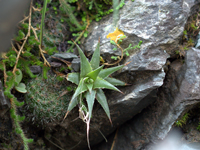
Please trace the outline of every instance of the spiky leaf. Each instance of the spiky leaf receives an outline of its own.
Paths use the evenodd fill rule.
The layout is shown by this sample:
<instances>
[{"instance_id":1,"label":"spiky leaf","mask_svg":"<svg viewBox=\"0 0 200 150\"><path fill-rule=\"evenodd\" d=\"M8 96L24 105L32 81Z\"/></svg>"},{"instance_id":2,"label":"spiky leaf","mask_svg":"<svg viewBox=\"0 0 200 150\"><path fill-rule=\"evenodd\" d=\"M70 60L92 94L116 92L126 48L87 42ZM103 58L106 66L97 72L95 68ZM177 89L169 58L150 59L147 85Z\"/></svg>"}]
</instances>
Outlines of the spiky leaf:
<instances>
[{"instance_id":1,"label":"spiky leaf","mask_svg":"<svg viewBox=\"0 0 200 150\"><path fill-rule=\"evenodd\" d=\"M94 83L93 89L102 88L103 89L104 88L114 90L121 92L120 90L113 85L108 82L105 80L101 78L97 77L97 78Z\"/></svg>"},{"instance_id":2,"label":"spiky leaf","mask_svg":"<svg viewBox=\"0 0 200 150\"><path fill-rule=\"evenodd\" d=\"M76 84L77 86L79 84L80 78L80 73L78 73L72 72L74 73L69 73L67 76L67 80L71 82Z\"/></svg>"},{"instance_id":3,"label":"spiky leaf","mask_svg":"<svg viewBox=\"0 0 200 150\"><path fill-rule=\"evenodd\" d=\"M80 81L78 86L75 92L72 97L71 101L75 98L80 94L86 91L87 91L87 87L85 83L84 82L83 77Z\"/></svg>"},{"instance_id":4,"label":"spiky leaf","mask_svg":"<svg viewBox=\"0 0 200 150\"><path fill-rule=\"evenodd\" d=\"M97 70L92 71L86 75L86 76L91 78L95 81L99 73L102 69L104 66L104 65L101 66L96 69Z\"/></svg>"},{"instance_id":5,"label":"spiky leaf","mask_svg":"<svg viewBox=\"0 0 200 150\"><path fill-rule=\"evenodd\" d=\"M81 69L79 70L81 70L80 74L80 78L85 77L88 73L92 71L92 68L89 62L80 48L76 43L76 45L81 59Z\"/></svg>"},{"instance_id":6,"label":"spiky leaf","mask_svg":"<svg viewBox=\"0 0 200 150\"><path fill-rule=\"evenodd\" d=\"M86 99L88 107L89 113L89 118L91 118L92 114L93 107L95 98L96 92L95 90L90 91L92 92L87 92L86 95Z\"/></svg>"},{"instance_id":7,"label":"spiky leaf","mask_svg":"<svg viewBox=\"0 0 200 150\"><path fill-rule=\"evenodd\" d=\"M97 100L103 108L109 119L110 121L110 113L107 101L106 97L102 89L97 89L96 96Z\"/></svg>"},{"instance_id":8,"label":"spiky leaf","mask_svg":"<svg viewBox=\"0 0 200 150\"><path fill-rule=\"evenodd\" d=\"M98 42L97 46L93 54L92 58L90 62L91 65L93 70L97 69L99 67L100 57L100 51L99 46L100 48L100 42Z\"/></svg>"},{"instance_id":9,"label":"spiky leaf","mask_svg":"<svg viewBox=\"0 0 200 150\"><path fill-rule=\"evenodd\" d=\"M108 77L104 79L113 85L116 86L125 86L126 84L126 83L117 79Z\"/></svg>"},{"instance_id":10,"label":"spiky leaf","mask_svg":"<svg viewBox=\"0 0 200 150\"><path fill-rule=\"evenodd\" d=\"M69 112L78 104L78 100L79 96L77 97L76 97L72 100L71 100L69 104L67 112L68 111Z\"/></svg>"},{"instance_id":11,"label":"spiky leaf","mask_svg":"<svg viewBox=\"0 0 200 150\"><path fill-rule=\"evenodd\" d=\"M99 77L103 78L103 79L109 76L110 74L114 73L114 72L119 70L120 69L124 67L124 65L119 65L121 66L118 66L106 69L101 70L99 74Z\"/></svg>"}]
</instances>

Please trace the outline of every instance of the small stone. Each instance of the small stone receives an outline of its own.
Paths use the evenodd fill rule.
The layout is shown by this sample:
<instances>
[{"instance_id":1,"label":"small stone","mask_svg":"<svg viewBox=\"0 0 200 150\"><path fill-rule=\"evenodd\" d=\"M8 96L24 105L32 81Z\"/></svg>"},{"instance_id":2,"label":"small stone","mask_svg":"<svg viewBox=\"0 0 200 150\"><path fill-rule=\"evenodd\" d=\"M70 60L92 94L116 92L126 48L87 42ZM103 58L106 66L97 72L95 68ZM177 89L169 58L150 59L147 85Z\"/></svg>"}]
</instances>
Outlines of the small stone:
<instances>
[{"instance_id":1,"label":"small stone","mask_svg":"<svg viewBox=\"0 0 200 150\"><path fill-rule=\"evenodd\" d=\"M34 65L29 67L31 68L30 69L33 74L38 74L42 73L42 68L40 66Z\"/></svg>"},{"instance_id":2,"label":"small stone","mask_svg":"<svg viewBox=\"0 0 200 150\"><path fill-rule=\"evenodd\" d=\"M10 106L10 101L5 98L2 85L1 80L0 83L0 116L2 116L9 110Z\"/></svg>"},{"instance_id":3,"label":"small stone","mask_svg":"<svg viewBox=\"0 0 200 150\"><path fill-rule=\"evenodd\" d=\"M74 58L78 58L78 56L72 53L65 53L59 54L57 53L53 55L52 56L51 59L54 59L52 57L55 57L63 59L68 61L72 61Z\"/></svg>"},{"instance_id":4,"label":"small stone","mask_svg":"<svg viewBox=\"0 0 200 150\"><path fill-rule=\"evenodd\" d=\"M199 50L200 46L200 32L197 37L195 48L198 48Z\"/></svg>"},{"instance_id":5,"label":"small stone","mask_svg":"<svg viewBox=\"0 0 200 150\"><path fill-rule=\"evenodd\" d=\"M77 58L73 59L71 66L71 67L75 72L79 72L80 70L80 58Z\"/></svg>"},{"instance_id":6,"label":"small stone","mask_svg":"<svg viewBox=\"0 0 200 150\"><path fill-rule=\"evenodd\" d=\"M55 67L56 68L61 66L62 64L58 62L52 62L50 63L51 67Z\"/></svg>"}]
</instances>

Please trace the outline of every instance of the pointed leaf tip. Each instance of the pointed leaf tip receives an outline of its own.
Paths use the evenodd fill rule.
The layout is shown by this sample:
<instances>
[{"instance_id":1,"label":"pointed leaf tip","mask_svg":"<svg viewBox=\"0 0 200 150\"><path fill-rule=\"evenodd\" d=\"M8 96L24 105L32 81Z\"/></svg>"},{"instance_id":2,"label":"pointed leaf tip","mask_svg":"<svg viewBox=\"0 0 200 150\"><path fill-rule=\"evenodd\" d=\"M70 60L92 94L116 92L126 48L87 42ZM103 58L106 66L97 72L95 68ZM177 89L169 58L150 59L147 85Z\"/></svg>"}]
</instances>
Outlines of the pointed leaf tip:
<instances>
[{"instance_id":1,"label":"pointed leaf tip","mask_svg":"<svg viewBox=\"0 0 200 150\"><path fill-rule=\"evenodd\" d=\"M119 65L121 66L118 66L110 68L104 69L100 71L99 76L100 77L104 79L110 75L111 74L115 72L124 67L124 65Z\"/></svg>"},{"instance_id":2,"label":"pointed leaf tip","mask_svg":"<svg viewBox=\"0 0 200 150\"><path fill-rule=\"evenodd\" d=\"M111 116L110 118L110 113L108 103L105 95L102 89L97 89L96 96L97 100L100 104L104 110L106 114L110 121Z\"/></svg>"},{"instance_id":3,"label":"pointed leaf tip","mask_svg":"<svg viewBox=\"0 0 200 150\"><path fill-rule=\"evenodd\" d=\"M99 88L103 89L104 88L113 90L121 92L120 90L113 85L111 84L107 81L101 78L97 77L97 78L94 83L93 89L99 89Z\"/></svg>"},{"instance_id":4,"label":"pointed leaf tip","mask_svg":"<svg viewBox=\"0 0 200 150\"><path fill-rule=\"evenodd\" d=\"M92 67L93 70L97 69L99 67L100 57L100 42L98 42L97 46L92 56L90 63Z\"/></svg>"},{"instance_id":5,"label":"pointed leaf tip","mask_svg":"<svg viewBox=\"0 0 200 150\"><path fill-rule=\"evenodd\" d=\"M110 117L109 120L111 124L111 127L113 127L112 121Z\"/></svg>"},{"instance_id":6,"label":"pointed leaf tip","mask_svg":"<svg viewBox=\"0 0 200 150\"><path fill-rule=\"evenodd\" d=\"M91 65L86 57L80 47L76 44L80 57L81 61L80 76L81 77L83 77L87 74L92 71L92 69Z\"/></svg>"}]
</instances>

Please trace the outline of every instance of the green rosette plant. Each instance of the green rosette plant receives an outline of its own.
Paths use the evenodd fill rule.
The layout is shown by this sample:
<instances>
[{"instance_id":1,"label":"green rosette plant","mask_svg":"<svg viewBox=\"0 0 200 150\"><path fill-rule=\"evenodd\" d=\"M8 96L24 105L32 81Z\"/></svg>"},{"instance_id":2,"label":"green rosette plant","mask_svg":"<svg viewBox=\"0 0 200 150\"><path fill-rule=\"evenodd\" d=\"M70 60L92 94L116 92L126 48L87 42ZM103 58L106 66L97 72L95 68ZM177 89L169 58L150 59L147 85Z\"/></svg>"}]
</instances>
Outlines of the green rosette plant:
<instances>
[{"instance_id":1,"label":"green rosette plant","mask_svg":"<svg viewBox=\"0 0 200 150\"><path fill-rule=\"evenodd\" d=\"M124 65L117 66L111 68L103 69L104 65L100 66L100 51L99 46L100 48L100 42L98 42L97 46L94 52L90 62L88 60L79 46L76 44L80 57L81 61L80 68L80 73L75 72L71 73L68 74L67 79L69 81L77 85L79 85L78 86L70 101L67 112L64 118L65 119L68 113L77 105L79 106L79 116L87 125L87 140L89 148L90 148L89 143L89 128L90 120L92 116L92 112L95 99L97 99L97 100L103 108L111 123L110 113L106 97L102 89L109 89L121 92L122 93L119 89L114 86L123 86L127 84L117 79L108 76L122 68ZM86 101L87 105L85 105L84 101Z\"/></svg>"}]
</instances>

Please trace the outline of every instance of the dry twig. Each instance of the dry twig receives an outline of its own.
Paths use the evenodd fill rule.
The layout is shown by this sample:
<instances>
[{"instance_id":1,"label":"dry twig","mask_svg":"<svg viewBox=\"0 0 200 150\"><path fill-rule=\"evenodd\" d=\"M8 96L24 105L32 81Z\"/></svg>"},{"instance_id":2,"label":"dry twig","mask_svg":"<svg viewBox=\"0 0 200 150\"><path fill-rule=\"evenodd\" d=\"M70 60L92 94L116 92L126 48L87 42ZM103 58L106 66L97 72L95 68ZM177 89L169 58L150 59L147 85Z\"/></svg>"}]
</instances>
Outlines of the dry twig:
<instances>
[{"instance_id":1,"label":"dry twig","mask_svg":"<svg viewBox=\"0 0 200 150\"><path fill-rule=\"evenodd\" d=\"M28 32L26 36L20 49L19 50L18 54L17 55L16 62L13 70L13 74L15 74L16 70L16 69L20 55L27 40L30 35L31 23L32 8L32 1L31 1L29 14L28 18L29 16L29 23Z\"/></svg>"}]
</instances>

